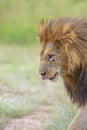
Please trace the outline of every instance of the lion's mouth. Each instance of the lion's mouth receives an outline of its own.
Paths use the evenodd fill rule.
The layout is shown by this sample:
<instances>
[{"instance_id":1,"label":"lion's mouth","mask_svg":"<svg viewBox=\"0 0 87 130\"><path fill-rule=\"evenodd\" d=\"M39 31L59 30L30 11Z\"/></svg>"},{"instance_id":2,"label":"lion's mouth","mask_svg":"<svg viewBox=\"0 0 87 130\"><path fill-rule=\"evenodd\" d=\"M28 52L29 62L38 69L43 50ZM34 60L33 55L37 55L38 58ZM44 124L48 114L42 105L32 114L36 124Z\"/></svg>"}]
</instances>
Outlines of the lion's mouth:
<instances>
[{"instance_id":1,"label":"lion's mouth","mask_svg":"<svg viewBox=\"0 0 87 130\"><path fill-rule=\"evenodd\" d=\"M49 78L50 77L48 77L45 75L40 76L42 77L42 80L51 80L52 81L56 79L59 74L57 71L54 76Z\"/></svg>"},{"instance_id":2,"label":"lion's mouth","mask_svg":"<svg viewBox=\"0 0 87 130\"><path fill-rule=\"evenodd\" d=\"M49 78L50 77L48 77L45 75L40 76L42 77L42 80L48 80L53 81L57 81L59 74L57 71L54 76Z\"/></svg>"},{"instance_id":3,"label":"lion's mouth","mask_svg":"<svg viewBox=\"0 0 87 130\"><path fill-rule=\"evenodd\" d=\"M49 78L45 75L41 76L43 80L52 80L58 75L58 71L53 77Z\"/></svg>"}]
</instances>

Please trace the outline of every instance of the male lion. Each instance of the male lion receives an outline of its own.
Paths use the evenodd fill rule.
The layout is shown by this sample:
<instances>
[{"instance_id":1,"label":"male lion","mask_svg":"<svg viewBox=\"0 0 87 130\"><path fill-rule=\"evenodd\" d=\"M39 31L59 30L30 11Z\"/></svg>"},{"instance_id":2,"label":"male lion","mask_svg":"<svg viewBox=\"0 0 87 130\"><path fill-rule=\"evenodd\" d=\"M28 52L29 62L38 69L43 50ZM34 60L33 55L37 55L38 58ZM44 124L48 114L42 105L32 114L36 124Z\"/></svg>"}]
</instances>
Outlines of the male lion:
<instances>
[{"instance_id":1,"label":"male lion","mask_svg":"<svg viewBox=\"0 0 87 130\"><path fill-rule=\"evenodd\" d=\"M55 82L60 74L63 79L64 83L68 93L72 101L73 102L78 104L80 108L79 112L78 113L72 122L69 126L67 130L86 130L87 128L87 20L85 19L78 19L64 18L60 18L56 20L46 21L46 23L43 19L37 29L37 35L41 43L40 63L40 66L39 71L42 78L43 80L48 79Z\"/></svg>"}]
</instances>

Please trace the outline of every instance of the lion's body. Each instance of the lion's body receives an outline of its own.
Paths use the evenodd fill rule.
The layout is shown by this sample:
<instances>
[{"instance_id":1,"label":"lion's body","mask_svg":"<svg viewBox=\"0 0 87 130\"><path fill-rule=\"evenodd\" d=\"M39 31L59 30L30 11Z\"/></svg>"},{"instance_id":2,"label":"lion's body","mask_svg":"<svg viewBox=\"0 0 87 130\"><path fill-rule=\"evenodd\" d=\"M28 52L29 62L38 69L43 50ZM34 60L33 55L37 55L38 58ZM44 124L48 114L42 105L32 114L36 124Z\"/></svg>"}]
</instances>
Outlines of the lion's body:
<instances>
[{"instance_id":1,"label":"lion's body","mask_svg":"<svg viewBox=\"0 0 87 130\"><path fill-rule=\"evenodd\" d=\"M41 55L40 73L44 79L56 80L57 79L59 74L61 75L64 81L67 91L70 96L71 100L76 103L81 107L86 108L84 116L85 114L87 117L87 108L85 107L87 103L87 20L83 19L82 20L76 19L59 18L59 19L46 22L42 21L39 26L37 30L37 34L39 39L41 43L41 52L40 57ZM86 128L87 120L87 118L83 117L84 118L83 121L79 122L81 125L81 123L85 124L81 129ZM76 129L71 127L73 125L71 125L69 129L70 130L81 130L79 129L81 128ZM79 115L74 122L79 119ZM82 113L82 108L81 111ZM84 120L85 118L85 122Z\"/></svg>"}]
</instances>

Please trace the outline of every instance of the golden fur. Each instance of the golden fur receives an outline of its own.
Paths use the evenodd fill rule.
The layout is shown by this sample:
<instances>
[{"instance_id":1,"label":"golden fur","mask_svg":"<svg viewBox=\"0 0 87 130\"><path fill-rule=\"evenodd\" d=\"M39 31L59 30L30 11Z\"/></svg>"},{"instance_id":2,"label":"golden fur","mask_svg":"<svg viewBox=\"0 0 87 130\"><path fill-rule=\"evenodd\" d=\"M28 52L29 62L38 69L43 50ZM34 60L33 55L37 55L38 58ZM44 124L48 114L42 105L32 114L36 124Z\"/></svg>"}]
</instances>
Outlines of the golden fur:
<instances>
[{"instance_id":1,"label":"golden fur","mask_svg":"<svg viewBox=\"0 0 87 130\"><path fill-rule=\"evenodd\" d=\"M46 21L42 20L37 30L37 35L41 43L45 42L46 43L50 41L50 42L54 42L58 44L59 46L63 44L65 44L65 47L63 51L65 51L66 55L71 57L73 61L74 60L74 63L78 64L79 66L80 62L85 62L80 64L83 64L83 67L86 63L87 65L87 60L84 59L87 58L83 56L87 56L86 52L87 46L83 44L83 41L86 42L85 40L87 40L85 34L86 36L87 30L85 28L87 25L87 21L83 19L82 20L74 19L61 19L61 18L59 19L54 21L50 21L49 23L49 21L45 22ZM72 48L77 49L72 51ZM83 49L83 47L86 47L86 48ZM80 53L78 52L83 51ZM70 51L70 52L67 51L71 50ZM75 54L77 53L78 55ZM79 43L80 43L81 43L80 45ZM79 45L78 47L78 43ZM69 56L68 54L69 52ZM68 63L70 64L70 62ZM72 65L68 65L70 66ZM74 55L74 58L73 57ZM69 60L69 57L68 58Z\"/></svg>"},{"instance_id":2,"label":"golden fur","mask_svg":"<svg viewBox=\"0 0 87 130\"><path fill-rule=\"evenodd\" d=\"M76 103L80 106L84 108L85 105L86 107L87 101L87 20L83 19L76 19L64 18L60 18L56 20L46 21L46 23L43 19L40 23L40 24L37 29L37 36L41 43L41 51L40 58L41 56L40 65L40 74L42 75L44 71L45 77L46 78L54 80L56 76L58 78L56 75L57 75L58 68L62 68L59 70L61 70L60 74L62 77L64 81L67 91L70 96L71 100ZM82 130L87 127L85 126L87 123L87 117L83 127L81 129L78 127L79 128L72 127L72 124L69 128L69 130L81 130ZM79 123L82 123L82 121L80 121L79 116L75 119L78 120L79 120ZM51 58L47 58L51 56L53 57Z\"/></svg>"}]
</instances>

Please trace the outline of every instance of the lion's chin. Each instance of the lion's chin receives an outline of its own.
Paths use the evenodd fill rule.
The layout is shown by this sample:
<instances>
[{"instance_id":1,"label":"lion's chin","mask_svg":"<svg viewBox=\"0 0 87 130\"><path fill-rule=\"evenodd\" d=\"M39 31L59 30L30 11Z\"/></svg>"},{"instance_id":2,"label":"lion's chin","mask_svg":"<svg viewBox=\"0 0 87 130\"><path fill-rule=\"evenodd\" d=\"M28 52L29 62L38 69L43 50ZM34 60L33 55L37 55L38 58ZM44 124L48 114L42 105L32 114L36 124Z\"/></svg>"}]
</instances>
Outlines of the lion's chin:
<instances>
[{"instance_id":1,"label":"lion's chin","mask_svg":"<svg viewBox=\"0 0 87 130\"><path fill-rule=\"evenodd\" d=\"M59 73L58 72L51 78L48 79L53 82L57 82L59 77Z\"/></svg>"}]
</instances>

